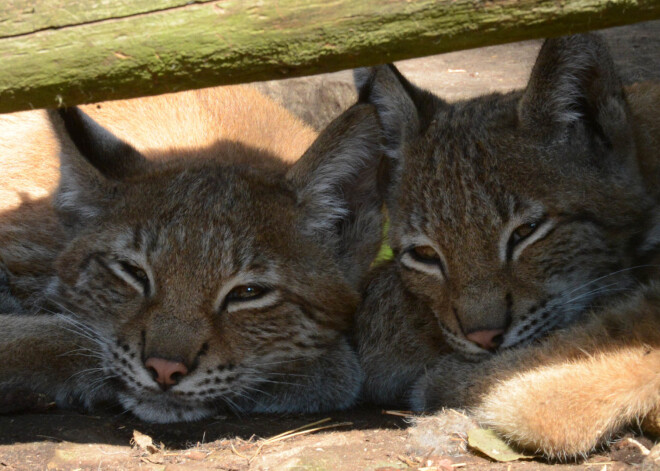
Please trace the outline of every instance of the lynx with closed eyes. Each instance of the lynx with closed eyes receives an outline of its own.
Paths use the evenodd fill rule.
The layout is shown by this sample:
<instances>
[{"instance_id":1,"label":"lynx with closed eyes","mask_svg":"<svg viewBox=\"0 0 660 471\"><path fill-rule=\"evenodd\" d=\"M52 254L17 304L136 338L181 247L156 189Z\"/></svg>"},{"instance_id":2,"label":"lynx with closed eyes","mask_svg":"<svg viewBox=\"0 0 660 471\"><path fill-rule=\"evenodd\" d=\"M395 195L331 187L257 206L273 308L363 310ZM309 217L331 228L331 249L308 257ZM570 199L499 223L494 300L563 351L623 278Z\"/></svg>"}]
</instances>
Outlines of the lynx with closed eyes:
<instances>
[{"instance_id":1,"label":"lynx with closed eyes","mask_svg":"<svg viewBox=\"0 0 660 471\"><path fill-rule=\"evenodd\" d=\"M375 105L383 125L392 176L387 202L394 259L372 270L357 317L357 345L365 375L365 396L374 401L425 410L453 407L467 407L477 419L520 446L556 459L582 455L606 442L626 424L635 424L660 406L660 308L657 284L639 287L645 270L651 268L657 239L658 174L660 86L649 83L623 89L605 45L594 35L550 39L543 45L525 90L496 94L450 104L410 83L391 65L356 72L361 101Z\"/></svg>"},{"instance_id":2,"label":"lynx with closed eyes","mask_svg":"<svg viewBox=\"0 0 660 471\"><path fill-rule=\"evenodd\" d=\"M231 87L197 91L47 112L32 112L0 117L0 132L5 131L3 162L46 159L60 156L58 185L50 197L26 200L0 215L0 256L6 272L0 292L0 391L28 389L54 395L62 406L74 402L91 408L102 401L116 402L143 420L158 422L188 421L205 417L224 407L243 412L310 412L349 407L356 399L363 376L346 334L359 298L357 289L380 245L382 199L377 186L381 134L371 105L354 105L318 136L276 105L248 88ZM28 126L32 130L20 143L16 137ZM40 181L48 189L47 167Z\"/></svg>"}]
</instances>

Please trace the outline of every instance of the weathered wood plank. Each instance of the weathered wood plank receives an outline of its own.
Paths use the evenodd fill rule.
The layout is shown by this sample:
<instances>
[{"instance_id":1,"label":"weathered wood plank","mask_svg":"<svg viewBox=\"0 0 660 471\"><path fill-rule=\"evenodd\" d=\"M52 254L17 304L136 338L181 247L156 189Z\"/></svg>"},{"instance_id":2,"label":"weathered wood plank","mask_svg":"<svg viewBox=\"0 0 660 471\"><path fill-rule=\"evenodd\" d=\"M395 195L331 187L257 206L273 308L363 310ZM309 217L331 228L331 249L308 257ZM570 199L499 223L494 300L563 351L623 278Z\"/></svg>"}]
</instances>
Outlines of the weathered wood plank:
<instances>
[{"instance_id":1,"label":"weathered wood plank","mask_svg":"<svg viewBox=\"0 0 660 471\"><path fill-rule=\"evenodd\" d=\"M110 19L114 19L153 12L169 10L195 3L203 3L213 0L197 0L193 2L189 0L26 0L4 0L0 5L0 38L4 38L31 33L45 29L59 28L67 26L72 26Z\"/></svg>"},{"instance_id":2,"label":"weathered wood plank","mask_svg":"<svg viewBox=\"0 0 660 471\"><path fill-rule=\"evenodd\" d=\"M47 29L43 19L35 20L34 32L7 37L0 35L0 112L130 97L212 85L244 82L324 72L485 45L585 31L660 17L660 0L415 0L327 0L218 0L179 6L176 0L160 0L154 4L159 8L171 1L174 8L125 15L128 2L78 23ZM75 0L80 9L101 3L97 0ZM12 0L15 7L28 1ZM146 5L146 0L138 0L135 5Z\"/></svg>"}]
</instances>

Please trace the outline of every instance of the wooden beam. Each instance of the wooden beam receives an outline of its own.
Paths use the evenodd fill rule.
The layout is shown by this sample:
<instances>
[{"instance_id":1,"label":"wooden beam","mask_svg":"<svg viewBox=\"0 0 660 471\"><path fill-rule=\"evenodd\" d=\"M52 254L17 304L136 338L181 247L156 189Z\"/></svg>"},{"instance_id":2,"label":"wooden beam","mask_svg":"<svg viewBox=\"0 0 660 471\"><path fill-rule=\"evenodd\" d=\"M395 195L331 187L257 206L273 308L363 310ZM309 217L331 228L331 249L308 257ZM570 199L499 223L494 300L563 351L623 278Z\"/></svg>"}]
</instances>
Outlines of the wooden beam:
<instances>
[{"instance_id":1,"label":"wooden beam","mask_svg":"<svg viewBox=\"0 0 660 471\"><path fill-rule=\"evenodd\" d=\"M153 94L215 85L299 76L381 63L461 49L541 37L560 35L660 18L660 0L237 0L68 0L5 0L0 6L0 112L75 104Z\"/></svg>"}]
</instances>

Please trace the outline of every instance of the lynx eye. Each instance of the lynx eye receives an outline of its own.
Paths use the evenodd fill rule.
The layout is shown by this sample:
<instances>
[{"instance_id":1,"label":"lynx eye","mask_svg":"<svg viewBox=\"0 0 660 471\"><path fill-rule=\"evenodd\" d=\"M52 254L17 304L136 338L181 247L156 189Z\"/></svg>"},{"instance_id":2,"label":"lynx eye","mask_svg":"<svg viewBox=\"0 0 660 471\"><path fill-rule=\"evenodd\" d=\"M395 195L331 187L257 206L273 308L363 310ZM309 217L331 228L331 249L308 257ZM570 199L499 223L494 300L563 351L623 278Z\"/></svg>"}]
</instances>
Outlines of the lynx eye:
<instances>
[{"instance_id":1,"label":"lynx eye","mask_svg":"<svg viewBox=\"0 0 660 471\"><path fill-rule=\"evenodd\" d=\"M418 245L409 248L403 252L400 260L403 265L408 268L444 279L446 276L443 259L437 250L432 245Z\"/></svg>"},{"instance_id":2,"label":"lynx eye","mask_svg":"<svg viewBox=\"0 0 660 471\"><path fill-rule=\"evenodd\" d=\"M135 266L127 262L121 261L119 263L123 271L132 276L135 280L144 285L148 285L148 276L146 272L141 268Z\"/></svg>"},{"instance_id":3,"label":"lynx eye","mask_svg":"<svg viewBox=\"0 0 660 471\"><path fill-rule=\"evenodd\" d=\"M504 262L517 260L520 255L526 248L547 236L556 225L556 220L550 217L542 216L530 222L519 225L509 233L505 231L500 243L500 259Z\"/></svg>"},{"instance_id":4,"label":"lynx eye","mask_svg":"<svg viewBox=\"0 0 660 471\"><path fill-rule=\"evenodd\" d=\"M441 262L440 258L438 254L433 247L429 246L417 246L410 249L409 250L412 256L418 261L423 263L436 264Z\"/></svg>"},{"instance_id":5,"label":"lynx eye","mask_svg":"<svg viewBox=\"0 0 660 471\"><path fill-rule=\"evenodd\" d=\"M230 302L235 301L239 302L258 299L266 294L270 290L267 288L262 286L256 285L242 285L234 288L227 294L226 301Z\"/></svg>"},{"instance_id":6,"label":"lynx eye","mask_svg":"<svg viewBox=\"0 0 660 471\"><path fill-rule=\"evenodd\" d=\"M232 312L244 310L267 309L271 308L279 302L280 298L280 293L278 290L266 285L254 284L247 284L243 285L238 285L234 287L225 295L221 306L218 308L219 312L225 311Z\"/></svg>"},{"instance_id":7,"label":"lynx eye","mask_svg":"<svg viewBox=\"0 0 660 471\"><path fill-rule=\"evenodd\" d=\"M149 296L151 291L150 277L145 270L128 261L118 260L112 260L103 265L107 266L118 277L131 286L144 296Z\"/></svg>"},{"instance_id":8,"label":"lynx eye","mask_svg":"<svg viewBox=\"0 0 660 471\"><path fill-rule=\"evenodd\" d=\"M516 244L521 241L533 234L536 230L540 224L537 222L530 223L524 224L518 227L512 232L510 240L512 244Z\"/></svg>"}]
</instances>

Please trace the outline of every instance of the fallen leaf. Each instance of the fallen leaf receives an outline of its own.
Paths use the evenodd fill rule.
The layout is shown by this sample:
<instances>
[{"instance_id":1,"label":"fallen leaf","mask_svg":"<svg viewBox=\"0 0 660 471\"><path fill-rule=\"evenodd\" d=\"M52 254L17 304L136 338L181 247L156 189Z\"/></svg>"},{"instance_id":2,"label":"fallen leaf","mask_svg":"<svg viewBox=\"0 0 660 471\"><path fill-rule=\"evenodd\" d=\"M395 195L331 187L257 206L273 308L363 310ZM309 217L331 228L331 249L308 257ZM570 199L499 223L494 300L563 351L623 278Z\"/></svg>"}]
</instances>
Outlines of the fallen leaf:
<instances>
[{"instance_id":1,"label":"fallen leaf","mask_svg":"<svg viewBox=\"0 0 660 471\"><path fill-rule=\"evenodd\" d=\"M473 429L468 432L468 445L482 453L495 461L506 462L522 459L533 459L534 456L520 454L513 449L492 430L488 429Z\"/></svg>"},{"instance_id":2,"label":"fallen leaf","mask_svg":"<svg viewBox=\"0 0 660 471\"><path fill-rule=\"evenodd\" d=\"M140 450L149 452L150 454L154 454L160 451L153 443L153 439L151 437L136 430L134 430L133 435L131 442L134 445Z\"/></svg>"}]
</instances>

